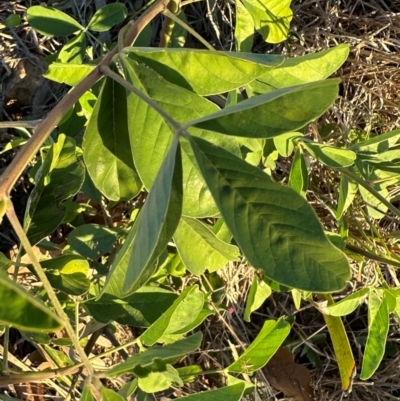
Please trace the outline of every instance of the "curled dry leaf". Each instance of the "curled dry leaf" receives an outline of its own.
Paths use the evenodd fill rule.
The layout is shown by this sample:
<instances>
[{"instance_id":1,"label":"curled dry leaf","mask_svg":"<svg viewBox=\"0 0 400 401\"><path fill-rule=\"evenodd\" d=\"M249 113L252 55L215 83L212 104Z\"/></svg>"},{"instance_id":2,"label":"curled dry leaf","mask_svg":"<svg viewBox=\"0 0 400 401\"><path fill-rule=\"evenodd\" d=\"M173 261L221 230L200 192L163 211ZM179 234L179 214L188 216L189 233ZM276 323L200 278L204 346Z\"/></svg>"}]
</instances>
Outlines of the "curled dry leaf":
<instances>
[{"instance_id":1,"label":"curled dry leaf","mask_svg":"<svg viewBox=\"0 0 400 401\"><path fill-rule=\"evenodd\" d=\"M295 363L293 355L288 348L284 347L279 349L271 359L263 370L268 380L272 386L284 393L285 397L290 397L297 401L314 401L313 390L311 384L311 375L309 371L305 366Z\"/></svg>"}]
</instances>

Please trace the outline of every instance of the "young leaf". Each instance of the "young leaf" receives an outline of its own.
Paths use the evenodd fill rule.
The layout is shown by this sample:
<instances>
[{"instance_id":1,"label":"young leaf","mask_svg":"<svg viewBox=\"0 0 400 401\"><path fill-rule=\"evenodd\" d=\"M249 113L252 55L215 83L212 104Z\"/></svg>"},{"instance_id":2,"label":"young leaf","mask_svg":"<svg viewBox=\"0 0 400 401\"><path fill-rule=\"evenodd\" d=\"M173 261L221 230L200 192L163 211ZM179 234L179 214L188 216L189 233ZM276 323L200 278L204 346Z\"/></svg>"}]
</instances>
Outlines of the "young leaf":
<instances>
[{"instance_id":1,"label":"young leaf","mask_svg":"<svg viewBox=\"0 0 400 401\"><path fill-rule=\"evenodd\" d=\"M294 147L294 143L296 139L303 137L303 134L302 134L298 132L288 132L275 137L273 139L275 146L279 153L282 157L288 157L292 154Z\"/></svg>"},{"instance_id":2,"label":"young leaf","mask_svg":"<svg viewBox=\"0 0 400 401\"><path fill-rule=\"evenodd\" d=\"M166 312L145 331L140 337L142 343L148 346L152 346L161 339L164 334L172 334L180 330L194 321L202 309L204 304L204 295L196 286L192 286L185 289Z\"/></svg>"},{"instance_id":3,"label":"young leaf","mask_svg":"<svg viewBox=\"0 0 400 401\"><path fill-rule=\"evenodd\" d=\"M84 59L86 51L86 36L84 32L81 32L64 45L61 50L58 56L57 60L63 63L70 63L81 64Z\"/></svg>"},{"instance_id":4,"label":"young leaf","mask_svg":"<svg viewBox=\"0 0 400 401\"><path fill-rule=\"evenodd\" d=\"M167 154L139 216L138 226L136 235L133 241L132 252L129 263L123 283L123 292L126 297L146 283L149 278L155 273L154 265L154 261L166 247L177 227L182 211L182 169L181 154L178 136L175 135L170 149Z\"/></svg>"},{"instance_id":5,"label":"young leaf","mask_svg":"<svg viewBox=\"0 0 400 401\"><path fill-rule=\"evenodd\" d=\"M349 44L342 44L333 48L303 56L287 59L279 66L267 72L256 80L266 85L265 90L260 93L272 91L281 88L317 81L326 79L338 69L344 63L348 56L349 52Z\"/></svg>"},{"instance_id":6,"label":"young leaf","mask_svg":"<svg viewBox=\"0 0 400 401\"><path fill-rule=\"evenodd\" d=\"M139 376L144 377L152 371L160 371L160 369L165 370L167 364L175 363L178 359L185 355L198 349L202 339L202 333L198 332L197 333L184 339L179 340L174 343L163 346L154 346L129 358L124 362L115 366L106 372L107 377L111 378L119 376L126 373L133 372Z\"/></svg>"},{"instance_id":7,"label":"young leaf","mask_svg":"<svg viewBox=\"0 0 400 401\"><path fill-rule=\"evenodd\" d=\"M146 188L150 188L160 167L164 157L169 148L172 138L172 133L168 124L150 107L133 94L129 92L128 96L129 126L132 150L136 166L140 176ZM218 106L195 94L166 81L153 71L128 59L124 59L124 64L126 76L129 81L154 101L178 122L185 121L194 116L200 117L218 111ZM183 204L183 212L186 216L197 217L205 217L217 215L218 210L196 165L190 146L183 142L182 149L183 189L184 193ZM231 138L196 129L190 130L194 135L201 136L215 143L240 156L240 149L236 141Z\"/></svg>"},{"instance_id":8,"label":"young leaf","mask_svg":"<svg viewBox=\"0 0 400 401\"><path fill-rule=\"evenodd\" d=\"M185 44L188 32L187 31L187 30L177 23L175 23L173 28L172 31L170 40L167 44L169 48L183 48ZM182 10L177 16L178 18L187 24L188 24L188 22L185 14ZM135 41L135 45L138 46L137 41Z\"/></svg>"},{"instance_id":9,"label":"young leaf","mask_svg":"<svg viewBox=\"0 0 400 401\"><path fill-rule=\"evenodd\" d=\"M305 199L291 189L271 180L269 176L259 169L248 164L230 153L199 138L190 136L189 140L203 175L226 223L237 243L252 266L257 269L262 269L267 277L286 286L314 292L329 292L341 289L350 277L350 269L348 261L344 254L332 245L325 235L322 227L314 211Z\"/></svg>"},{"instance_id":10,"label":"young leaf","mask_svg":"<svg viewBox=\"0 0 400 401\"><path fill-rule=\"evenodd\" d=\"M170 291L157 287L143 286L130 296L122 300L108 294L103 294L99 300L90 300L84 303L84 306L89 312L93 318L100 322L107 323L111 321L115 321L123 325L127 325L135 327L148 327L152 324L164 314L177 298L176 294Z\"/></svg>"},{"instance_id":11,"label":"young leaf","mask_svg":"<svg viewBox=\"0 0 400 401\"><path fill-rule=\"evenodd\" d=\"M90 30L98 32L104 32L109 30L113 26L123 21L127 14L127 10L126 6L122 3L113 3L104 6L97 10L90 20L87 27Z\"/></svg>"},{"instance_id":12,"label":"young leaf","mask_svg":"<svg viewBox=\"0 0 400 401\"><path fill-rule=\"evenodd\" d=\"M130 147L126 91L122 86L110 78L106 78L94 108L92 116L88 123L82 145L85 163L89 174L96 187L109 199L114 201L131 199L138 194L142 186L141 182L135 168Z\"/></svg>"},{"instance_id":13,"label":"young leaf","mask_svg":"<svg viewBox=\"0 0 400 401\"><path fill-rule=\"evenodd\" d=\"M271 287L262 280L259 280L257 276L255 276L251 285L249 293L247 298L245 310L243 317L245 321L250 322L250 317L251 313L260 308L266 299L271 295L272 291Z\"/></svg>"},{"instance_id":14,"label":"young leaf","mask_svg":"<svg viewBox=\"0 0 400 401\"><path fill-rule=\"evenodd\" d=\"M309 176L308 175L308 170L302 149L299 145L296 150L293 160L290 172L289 179L289 186L291 187L298 193L302 196L305 197L308 187Z\"/></svg>"},{"instance_id":15,"label":"young leaf","mask_svg":"<svg viewBox=\"0 0 400 401\"><path fill-rule=\"evenodd\" d=\"M52 37L65 36L72 34L80 30L83 31L84 29L78 22L67 14L54 8L45 6L33 6L28 8L27 13L27 18L28 22L35 30L44 35Z\"/></svg>"},{"instance_id":16,"label":"young leaf","mask_svg":"<svg viewBox=\"0 0 400 401\"><path fill-rule=\"evenodd\" d=\"M62 83L71 86L75 86L85 78L95 67L95 66L84 64L86 65L78 64L66 64L62 63L54 62L49 67L47 71L44 75L47 79L60 83Z\"/></svg>"},{"instance_id":17,"label":"young leaf","mask_svg":"<svg viewBox=\"0 0 400 401\"><path fill-rule=\"evenodd\" d=\"M281 56L263 54L220 52L210 52L209 50L175 49L139 48L130 48L129 56L149 66L168 81L194 92L202 96L227 92L245 85L279 64L284 60Z\"/></svg>"},{"instance_id":18,"label":"young leaf","mask_svg":"<svg viewBox=\"0 0 400 401\"><path fill-rule=\"evenodd\" d=\"M373 375L381 363L385 350L389 327L389 310L387 301L385 296L382 300L372 290L369 295L368 304L368 336L363 359L362 368L360 376L361 380L367 380Z\"/></svg>"},{"instance_id":19,"label":"young leaf","mask_svg":"<svg viewBox=\"0 0 400 401\"><path fill-rule=\"evenodd\" d=\"M265 41L269 43L278 43L284 41L287 37L291 21L293 17L293 13L290 8L291 0L241 0L251 15L254 21L255 27L262 36Z\"/></svg>"},{"instance_id":20,"label":"young leaf","mask_svg":"<svg viewBox=\"0 0 400 401\"><path fill-rule=\"evenodd\" d=\"M60 319L40 301L34 297L13 281L9 279L5 273L0 272L0 324L13 326L20 330L36 332L47 331L55 331L60 329L63 325Z\"/></svg>"},{"instance_id":21,"label":"young leaf","mask_svg":"<svg viewBox=\"0 0 400 401\"><path fill-rule=\"evenodd\" d=\"M339 196L337 209L336 214L336 219L339 220L347 210L351 204L358 190L358 185L350 180L346 175L342 174L341 176L339 188Z\"/></svg>"},{"instance_id":22,"label":"young leaf","mask_svg":"<svg viewBox=\"0 0 400 401\"><path fill-rule=\"evenodd\" d=\"M357 156L354 152L350 150L337 148L315 142L303 141L302 145L304 146L311 155L322 163L328 166L336 168L347 167L353 165L355 160Z\"/></svg>"},{"instance_id":23,"label":"young leaf","mask_svg":"<svg viewBox=\"0 0 400 401\"><path fill-rule=\"evenodd\" d=\"M84 224L73 230L68 236L68 242L71 248L85 258L97 259L102 255L110 253L117 238L116 232L106 227L95 224Z\"/></svg>"},{"instance_id":24,"label":"young leaf","mask_svg":"<svg viewBox=\"0 0 400 401\"><path fill-rule=\"evenodd\" d=\"M290 332L290 324L281 318L277 321L271 320L266 321L258 335L242 355L232 364L227 369L227 371L231 372L251 374L266 365L269 360L281 345Z\"/></svg>"},{"instance_id":25,"label":"young leaf","mask_svg":"<svg viewBox=\"0 0 400 401\"><path fill-rule=\"evenodd\" d=\"M361 303L364 297L368 294L369 290L368 288L363 288L338 302L329 306L328 307L329 314L333 316L345 316L353 312Z\"/></svg>"},{"instance_id":26,"label":"young leaf","mask_svg":"<svg viewBox=\"0 0 400 401\"><path fill-rule=\"evenodd\" d=\"M290 131L296 131L323 114L330 106L337 96L339 80L332 79L281 89L247 99L235 105L198 119L187 122L184 127L196 127L229 135L256 138L271 138Z\"/></svg>"},{"instance_id":27,"label":"young leaf","mask_svg":"<svg viewBox=\"0 0 400 401\"><path fill-rule=\"evenodd\" d=\"M239 401L243 399L242 397L245 390L245 386L246 386L244 382L212 390L197 393L187 396L180 398L180 401L211 401L215 400L232 401Z\"/></svg>"},{"instance_id":28,"label":"young leaf","mask_svg":"<svg viewBox=\"0 0 400 401\"><path fill-rule=\"evenodd\" d=\"M213 272L226 265L230 261L236 261L239 255L239 251L237 247L226 243L218 239L208 227L197 219L182 217L174 236L174 240L183 263L190 272L198 275L203 274L206 270ZM195 248L192 244L196 244Z\"/></svg>"},{"instance_id":29,"label":"young leaf","mask_svg":"<svg viewBox=\"0 0 400 401\"><path fill-rule=\"evenodd\" d=\"M58 142L51 147L37 175L37 179L35 187L31 193L29 198L24 220L24 228L31 244L33 245L37 243L42 239L53 232L62 222L66 212L62 202L66 199L76 194L80 189L84 181L85 173L84 167L77 159L75 143L73 139L61 134L58 138Z\"/></svg>"},{"instance_id":30,"label":"young leaf","mask_svg":"<svg viewBox=\"0 0 400 401\"><path fill-rule=\"evenodd\" d=\"M236 0L235 3L236 16L235 35L235 44L236 52L247 52L251 53L252 48L254 39L254 32L255 28L253 23L252 18L249 12L240 0Z\"/></svg>"},{"instance_id":31,"label":"young leaf","mask_svg":"<svg viewBox=\"0 0 400 401\"><path fill-rule=\"evenodd\" d=\"M348 391L351 387L353 378L356 373L356 367L351 347L342 321L340 317L323 314L324 319L330 335L338 365L341 378L342 386L343 391ZM328 301L328 308L335 304L330 294L326 294L322 296Z\"/></svg>"}]
</instances>

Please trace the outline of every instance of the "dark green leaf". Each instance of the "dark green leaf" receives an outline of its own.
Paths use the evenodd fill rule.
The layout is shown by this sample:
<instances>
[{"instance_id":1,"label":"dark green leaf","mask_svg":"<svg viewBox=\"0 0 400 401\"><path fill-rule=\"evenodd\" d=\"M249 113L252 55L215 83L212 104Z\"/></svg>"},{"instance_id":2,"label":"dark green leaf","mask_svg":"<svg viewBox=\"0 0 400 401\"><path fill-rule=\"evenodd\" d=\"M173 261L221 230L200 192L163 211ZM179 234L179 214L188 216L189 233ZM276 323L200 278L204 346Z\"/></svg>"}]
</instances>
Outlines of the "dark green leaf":
<instances>
[{"instance_id":1,"label":"dark green leaf","mask_svg":"<svg viewBox=\"0 0 400 401\"><path fill-rule=\"evenodd\" d=\"M30 196L24 222L24 228L31 244L35 244L55 230L63 220L66 212L62 204L64 200L76 194L80 189L83 183L85 175L85 170L83 165L77 160L75 143L73 139L60 134L57 142L50 149L40 169L35 187Z\"/></svg>"},{"instance_id":2,"label":"dark green leaf","mask_svg":"<svg viewBox=\"0 0 400 401\"><path fill-rule=\"evenodd\" d=\"M182 217L174 235L174 239L180 256L187 269L193 274L202 275L206 270L213 272L225 266L230 261L238 261L239 251L236 246L228 244L218 239L208 227L197 219ZM192 244L196 244L195 248Z\"/></svg>"},{"instance_id":3,"label":"dark green leaf","mask_svg":"<svg viewBox=\"0 0 400 401\"><path fill-rule=\"evenodd\" d=\"M339 220L347 210L351 204L354 198L358 191L358 185L350 180L346 175L342 174L341 176L339 190L339 197L337 209L336 214L336 219Z\"/></svg>"},{"instance_id":4,"label":"dark green leaf","mask_svg":"<svg viewBox=\"0 0 400 401\"><path fill-rule=\"evenodd\" d=\"M33 6L27 9L27 19L29 24L37 31L44 35L52 37L53 36L64 36L72 34L78 31L83 31L84 29L78 22L67 14L54 8L45 6Z\"/></svg>"},{"instance_id":5,"label":"dark green leaf","mask_svg":"<svg viewBox=\"0 0 400 401\"><path fill-rule=\"evenodd\" d=\"M126 91L122 86L110 78L106 78L90 119L83 140L83 146L84 158L88 172L95 186L109 199L114 201L131 199L138 194L142 186L134 165L129 136Z\"/></svg>"},{"instance_id":6,"label":"dark green leaf","mask_svg":"<svg viewBox=\"0 0 400 401\"><path fill-rule=\"evenodd\" d=\"M175 362L183 356L198 349L202 339L202 334L199 332L186 338L164 346L155 346L129 358L124 362L112 368L106 372L107 377L116 377L126 373L133 372L140 377L144 377L153 371L164 371L167 364L171 364Z\"/></svg>"},{"instance_id":7,"label":"dark green leaf","mask_svg":"<svg viewBox=\"0 0 400 401\"><path fill-rule=\"evenodd\" d=\"M40 301L31 295L21 287L7 277L6 273L0 272L0 320L1 324L13 326L21 330L32 331L54 331L59 330L62 326L60 319Z\"/></svg>"},{"instance_id":8,"label":"dark green leaf","mask_svg":"<svg viewBox=\"0 0 400 401\"><path fill-rule=\"evenodd\" d=\"M249 53L211 52L209 50L175 49L139 48L133 48L128 51L131 57L148 65L168 81L195 92L199 95L208 95L226 92L240 87L252 81L283 61L282 56Z\"/></svg>"},{"instance_id":9,"label":"dark green leaf","mask_svg":"<svg viewBox=\"0 0 400 401\"><path fill-rule=\"evenodd\" d=\"M123 21L127 14L127 10L126 6L122 3L112 3L104 6L97 10L90 20L87 28L93 31L100 32L104 32L109 30L113 26Z\"/></svg>"},{"instance_id":10,"label":"dark green leaf","mask_svg":"<svg viewBox=\"0 0 400 401\"><path fill-rule=\"evenodd\" d=\"M121 324L136 327L148 327L156 321L164 313L165 313L177 298L177 294L158 287L143 286L133 294L122 300L114 297L108 294L103 295L99 300L85 302L84 306L97 321L107 323L111 321L115 321Z\"/></svg>"},{"instance_id":11,"label":"dark green leaf","mask_svg":"<svg viewBox=\"0 0 400 401\"><path fill-rule=\"evenodd\" d=\"M133 241L132 252L124 280L121 284L123 287L123 291L126 296L131 294L147 282L155 272L154 265L154 261L166 247L175 231L182 213L182 169L181 154L178 136L175 136L170 149L166 156L149 194L139 216L138 226L136 235Z\"/></svg>"},{"instance_id":12,"label":"dark green leaf","mask_svg":"<svg viewBox=\"0 0 400 401\"><path fill-rule=\"evenodd\" d=\"M81 32L65 44L62 48L58 56L57 60L62 63L72 63L81 64L84 59L86 51L86 37L84 32Z\"/></svg>"},{"instance_id":13,"label":"dark green leaf","mask_svg":"<svg viewBox=\"0 0 400 401\"><path fill-rule=\"evenodd\" d=\"M305 199L293 190L278 183L273 182L267 174L236 157L230 153L199 138L191 137L189 139L199 166L222 215L237 243L252 266L265 272L267 277L284 285L295 288L316 292L329 292L342 289L350 278L350 269L348 261L344 254L333 246L326 237L323 229L314 211Z\"/></svg>"},{"instance_id":14,"label":"dark green leaf","mask_svg":"<svg viewBox=\"0 0 400 401\"><path fill-rule=\"evenodd\" d=\"M245 384L243 383L236 384L220 388L203 392L196 393L191 395L180 398L180 401L226 401L238 401L242 400L242 398L245 388Z\"/></svg>"},{"instance_id":15,"label":"dark green leaf","mask_svg":"<svg viewBox=\"0 0 400 401\"><path fill-rule=\"evenodd\" d=\"M0 271L5 271L14 263L9 259L8 259L1 251L0 254Z\"/></svg>"},{"instance_id":16,"label":"dark green leaf","mask_svg":"<svg viewBox=\"0 0 400 401\"><path fill-rule=\"evenodd\" d=\"M304 198L308 188L308 180L309 180L307 167L303 152L301 147L297 147L295 154L292 164L289 177L289 185L298 193Z\"/></svg>"},{"instance_id":17,"label":"dark green leaf","mask_svg":"<svg viewBox=\"0 0 400 401\"><path fill-rule=\"evenodd\" d=\"M332 79L281 89L247 99L233 106L223 109L216 113L187 122L183 127L196 127L229 135L257 138L271 138L290 131L296 131L323 114L330 106L337 97L339 80Z\"/></svg>"},{"instance_id":18,"label":"dark green leaf","mask_svg":"<svg viewBox=\"0 0 400 401\"><path fill-rule=\"evenodd\" d=\"M68 242L71 248L78 253L86 258L97 259L102 255L109 253L113 248L113 246L117 238L116 232L106 227L95 224L85 224L74 229L68 236Z\"/></svg>"}]
</instances>

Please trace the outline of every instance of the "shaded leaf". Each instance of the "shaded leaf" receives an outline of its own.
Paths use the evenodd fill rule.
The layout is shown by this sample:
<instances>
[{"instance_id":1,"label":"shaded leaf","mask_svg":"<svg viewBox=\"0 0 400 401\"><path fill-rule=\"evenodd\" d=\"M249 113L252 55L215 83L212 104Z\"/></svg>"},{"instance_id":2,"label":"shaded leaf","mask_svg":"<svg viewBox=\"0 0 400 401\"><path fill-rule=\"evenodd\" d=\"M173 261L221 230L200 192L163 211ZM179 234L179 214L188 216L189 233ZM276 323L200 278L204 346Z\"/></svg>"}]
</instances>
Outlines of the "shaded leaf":
<instances>
[{"instance_id":1,"label":"shaded leaf","mask_svg":"<svg viewBox=\"0 0 400 401\"><path fill-rule=\"evenodd\" d=\"M59 318L41 302L26 291L21 287L7 277L6 273L0 272L0 324L13 326L21 330L36 332L37 331L55 331L60 329L63 325Z\"/></svg>"},{"instance_id":2,"label":"shaded leaf","mask_svg":"<svg viewBox=\"0 0 400 401\"><path fill-rule=\"evenodd\" d=\"M339 220L347 210L351 204L358 190L358 185L350 180L346 175L342 174L340 179L339 194L338 204L336 214L336 219Z\"/></svg>"},{"instance_id":3,"label":"shaded leaf","mask_svg":"<svg viewBox=\"0 0 400 401\"><path fill-rule=\"evenodd\" d=\"M349 263L344 254L333 246L327 238L321 225L314 211L305 199L291 189L271 180L267 174L239 159L230 153L199 138L190 137L189 140L203 175L214 197L223 218L250 264L257 269L262 269L269 278L287 286L315 292L329 292L343 288L350 275Z\"/></svg>"},{"instance_id":4,"label":"shaded leaf","mask_svg":"<svg viewBox=\"0 0 400 401\"><path fill-rule=\"evenodd\" d=\"M135 168L129 140L126 89L112 79L107 77L104 83L85 132L82 145L85 163L89 174L96 187L109 199L114 201L131 199L139 193L142 185Z\"/></svg>"},{"instance_id":5,"label":"shaded leaf","mask_svg":"<svg viewBox=\"0 0 400 401\"><path fill-rule=\"evenodd\" d=\"M149 66L168 81L201 95L208 95L226 92L243 86L260 76L270 69L280 64L283 60L282 56L249 53L211 52L209 50L177 49L137 48L130 48L129 56Z\"/></svg>"},{"instance_id":6,"label":"shaded leaf","mask_svg":"<svg viewBox=\"0 0 400 401\"><path fill-rule=\"evenodd\" d=\"M237 247L226 243L218 239L208 227L197 219L182 217L174 236L174 240L183 263L190 272L198 275L203 274L206 270L213 272L223 267L230 261L238 261L239 251ZM196 244L195 248L192 244Z\"/></svg>"},{"instance_id":7,"label":"shaded leaf","mask_svg":"<svg viewBox=\"0 0 400 401\"><path fill-rule=\"evenodd\" d=\"M337 96L339 79L332 79L281 89L247 99L235 105L198 119L187 122L183 127L196 127L229 135L257 138L271 138L290 131L296 131L323 114L330 106Z\"/></svg>"},{"instance_id":8,"label":"shaded leaf","mask_svg":"<svg viewBox=\"0 0 400 401\"><path fill-rule=\"evenodd\" d=\"M286 39L289 31L290 23L293 17L293 13L290 8L291 0L242 0L242 1L251 15L254 21L255 27L262 36L265 41L269 43L279 43Z\"/></svg>"},{"instance_id":9,"label":"shaded leaf","mask_svg":"<svg viewBox=\"0 0 400 401\"><path fill-rule=\"evenodd\" d=\"M44 35L52 37L53 36L66 36L74 33L80 30L84 31L84 28L74 19L67 14L55 8L44 6L33 6L28 8L27 13L27 18L28 22L35 30Z\"/></svg>"},{"instance_id":10,"label":"shaded leaf","mask_svg":"<svg viewBox=\"0 0 400 401\"><path fill-rule=\"evenodd\" d=\"M124 295L129 295L146 283L151 276L155 273L154 265L154 261L166 247L176 229L180 219L182 210L182 169L181 154L178 136L175 136L169 151L166 156L138 218L138 226L136 235L133 241L132 252L129 263L123 283L122 282Z\"/></svg>"},{"instance_id":11,"label":"shaded leaf","mask_svg":"<svg viewBox=\"0 0 400 401\"><path fill-rule=\"evenodd\" d=\"M63 221L66 211L62 204L64 200L76 194L84 183L85 171L84 167L77 159L75 143L73 139L61 134L58 138L58 142L52 145L47 155L36 176L36 180L35 187L31 193L29 198L24 220L24 227L31 245L35 244L45 237L53 232L60 224Z\"/></svg>"},{"instance_id":12,"label":"shaded leaf","mask_svg":"<svg viewBox=\"0 0 400 401\"><path fill-rule=\"evenodd\" d=\"M307 166L301 146L297 147L290 171L289 179L289 183L290 187L294 189L298 193L302 196L305 197L308 187L309 178Z\"/></svg>"},{"instance_id":13,"label":"shaded leaf","mask_svg":"<svg viewBox=\"0 0 400 401\"><path fill-rule=\"evenodd\" d=\"M127 10L126 6L122 3L112 3L104 6L97 10L90 20L87 27L90 30L98 32L104 32L109 30L113 26L123 21L127 14Z\"/></svg>"},{"instance_id":14,"label":"shaded leaf","mask_svg":"<svg viewBox=\"0 0 400 401\"><path fill-rule=\"evenodd\" d=\"M62 48L58 56L57 60L63 63L72 63L81 64L84 59L86 51L86 37L84 32L81 32L65 44Z\"/></svg>"},{"instance_id":15,"label":"shaded leaf","mask_svg":"<svg viewBox=\"0 0 400 401\"><path fill-rule=\"evenodd\" d=\"M286 321L280 318L278 321L270 320L266 321L258 335L241 356L232 364L226 369L231 372L251 374L264 366L276 352L290 332L290 324Z\"/></svg>"},{"instance_id":16,"label":"shaded leaf","mask_svg":"<svg viewBox=\"0 0 400 401\"><path fill-rule=\"evenodd\" d=\"M120 395L112 390L102 386L100 392L103 398L103 400L108 401L126 401Z\"/></svg>"},{"instance_id":17,"label":"shaded leaf","mask_svg":"<svg viewBox=\"0 0 400 401\"><path fill-rule=\"evenodd\" d=\"M240 401L244 392L245 388L245 383L239 383L228 386L212 390L201 392L180 398L180 400L185 401L217 401L221 400L226 401Z\"/></svg>"},{"instance_id":18,"label":"shaded leaf","mask_svg":"<svg viewBox=\"0 0 400 401\"><path fill-rule=\"evenodd\" d=\"M107 377L116 377L122 374L132 372L140 377L144 377L153 371L164 371L167 364L171 364L175 362L183 356L198 349L202 339L202 334L199 332L186 338L164 346L154 346L144 351L129 358L124 362L115 366L106 372Z\"/></svg>"},{"instance_id":19,"label":"shaded leaf","mask_svg":"<svg viewBox=\"0 0 400 401\"><path fill-rule=\"evenodd\" d=\"M381 135L378 135L360 143L355 144L350 148L354 151L358 153L381 153L387 150L396 143L400 138L400 129L388 132Z\"/></svg>"}]
</instances>

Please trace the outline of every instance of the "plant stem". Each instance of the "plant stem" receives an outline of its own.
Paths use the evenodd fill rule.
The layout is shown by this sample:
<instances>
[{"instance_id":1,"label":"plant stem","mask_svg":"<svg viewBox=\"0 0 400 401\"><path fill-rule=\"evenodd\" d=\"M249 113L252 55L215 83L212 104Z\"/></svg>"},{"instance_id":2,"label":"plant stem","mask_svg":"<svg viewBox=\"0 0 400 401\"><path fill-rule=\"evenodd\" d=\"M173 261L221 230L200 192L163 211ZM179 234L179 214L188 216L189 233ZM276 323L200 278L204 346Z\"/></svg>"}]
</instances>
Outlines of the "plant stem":
<instances>
[{"instance_id":1,"label":"plant stem","mask_svg":"<svg viewBox=\"0 0 400 401\"><path fill-rule=\"evenodd\" d=\"M166 16L164 23L160 41L159 46L160 48L166 47L170 44L172 32L175 25L175 21L168 16L167 17L166 11L168 11L174 15L176 16L179 12L180 0L171 0L167 8L164 12Z\"/></svg>"},{"instance_id":2,"label":"plant stem","mask_svg":"<svg viewBox=\"0 0 400 401\"><path fill-rule=\"evenodd\" d=\"M118 51L116 46L100 63L97 67L62 99L42 121L26 145L22 147L0 178L0 201L4 198L9 198L10 193L12 188L29 163L34 157L39 150L42 144L65 114L79 99L83 94L93 86L102 75L100 68L102 66L107 66ZM148 23L158 14L163 11L168 4L170 0L158 0L149 8L135 21L132 24L124 38L124 43L127 47L132 43Z\"/></svg>"},{"instance_id":3,"label":"plant stem","mask_svg":"<svg viewBox=\"0 0 400 401\"><path fill-rule=\"evenodd\" d=\"M400 218L400 210L398 209L377 191L368 183L347 169L343 168L337 168L337 170L341 172L357 183L363 187L373 195L398 217Z\"/></svg>"},{"instance_id":4,"label":"plant stem","mask_svg":"<svg viewBox=\"0 0 400 401\"><path fill-rule=\"evenodd\" d=\"M88 372L90 377L93 373L93 368L79 342L78 338L75 334L74 330L71 325L69 319L66 315L54 291L34 253L27 237L16 215L12 202L8 200L6 214L21 243L31 260L32 264L39 279L42 283L54 307L57 314L62 320L65 325L65 328L74 346L76 351L80 355L81 360Z\"/></svg>"},{"instance_id":5,"label":"plant stem","mask_svg":"<svg viewBox=\"0 0 400 401\"><path fill-rule=\"evenodd\" d=\"M377 255L356 246L350 244L346 244L346 249L347 249L352 252L359 254L373 260L390 265L400 268L400 262Z\"/></svg>"},{"instance_id":6,"label":"plant stem","mask_svg":"<svg viewBox=\"0 0 400 401\"><path fill-rule=\"evenodd\" d=\"M122 77L113 71L107 66L101 66L100 69L103 74L114 80L127 89L133 93L145 102L159 114L166 122L170 124L174 131L180 131L181 125L175 120L152 100L139 90L136 88Z\"/></svg>"}]
</instances>

